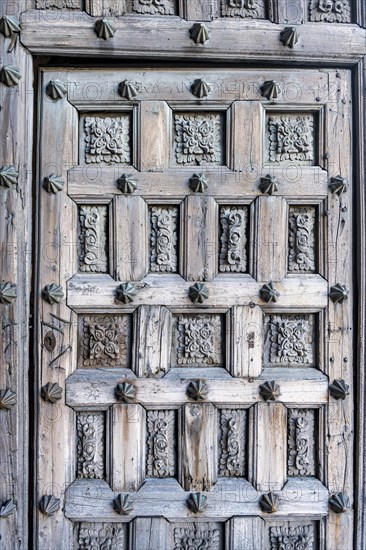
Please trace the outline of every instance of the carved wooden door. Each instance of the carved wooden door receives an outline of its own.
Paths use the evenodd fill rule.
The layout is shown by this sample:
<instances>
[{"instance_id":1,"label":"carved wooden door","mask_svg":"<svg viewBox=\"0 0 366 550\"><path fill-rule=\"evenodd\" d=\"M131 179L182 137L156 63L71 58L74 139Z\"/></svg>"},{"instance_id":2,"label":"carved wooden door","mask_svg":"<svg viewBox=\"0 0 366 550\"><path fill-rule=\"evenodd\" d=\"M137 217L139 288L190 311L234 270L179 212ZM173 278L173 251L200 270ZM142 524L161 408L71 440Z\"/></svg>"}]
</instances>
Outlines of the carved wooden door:
<instances>
[{"instance_id":1,"label":"carved wooden door","mask_svg":"<svg viewBox=\"0 0 366 550\"><path fill-rule=\"evenodd\" d=\"M37 476L38 548L166 550L191 549L224 550L296 548L308 549L352 549L352 395L352 356L350 350L352 323L351 158L350 75L347 70L269 70L149 67L96 70L41 70L39 178L39 331L40 389Z\"/></svg>"}]
</instances>

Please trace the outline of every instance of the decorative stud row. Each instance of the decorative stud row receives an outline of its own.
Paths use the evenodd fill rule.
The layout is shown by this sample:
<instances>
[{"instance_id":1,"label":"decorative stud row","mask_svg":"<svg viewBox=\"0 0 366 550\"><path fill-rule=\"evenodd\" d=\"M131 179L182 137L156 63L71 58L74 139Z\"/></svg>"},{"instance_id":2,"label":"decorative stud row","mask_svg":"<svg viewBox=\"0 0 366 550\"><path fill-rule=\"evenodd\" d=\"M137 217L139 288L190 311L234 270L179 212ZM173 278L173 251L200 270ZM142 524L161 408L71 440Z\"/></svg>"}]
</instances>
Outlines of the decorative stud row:
<instances>
[{"instance_id":1,"label":"decorative stud row","mask_svg":"<svg viewBox=\"0 0 366 550\"><path fill-rule=\"evenodd\" d=\"M267 303L273 303L278 301L280 294L276 289L272 281L264 285L263 285L259 292L261 299ZM348 298L349 290L346 286L339 283L331 287L329 292L329 296L334 303L342 303Z\"/></svg>"}]
</instances>

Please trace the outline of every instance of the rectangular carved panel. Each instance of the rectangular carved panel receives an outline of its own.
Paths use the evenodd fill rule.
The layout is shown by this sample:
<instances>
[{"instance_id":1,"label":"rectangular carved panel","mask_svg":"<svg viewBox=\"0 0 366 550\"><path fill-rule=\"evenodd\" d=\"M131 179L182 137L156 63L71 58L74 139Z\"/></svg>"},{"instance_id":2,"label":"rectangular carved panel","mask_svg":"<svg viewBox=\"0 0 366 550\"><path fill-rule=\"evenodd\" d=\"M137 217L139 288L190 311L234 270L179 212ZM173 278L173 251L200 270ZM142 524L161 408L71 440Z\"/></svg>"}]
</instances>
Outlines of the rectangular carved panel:
<instances>
[{"instance_id":1,"label":"rectangular carved panel","mask_svg":"<svg viewBox=\"0 0 366 550\"><path fill-rule=\"evenodd\" d=\"M175 0L132 0L132 11L136 13L147 15L174 15L175 11Z\"/></svg>"},{"instance_id":2,"label":"rectangular carved panel","mask_svg":"<svg viewBox=\"0 0 366 550\"><path fill-rule=\"evenodd\" d=\"M175 161L177 164L188 165L223 164L224 155L223 136L224 131L223 124L223 119L221 114L217 113L197 114L199 113L175 113L174 117L175 129L175 140L174 149Z\"/></svg>"},{"instance_id":3,"label":"rectangular carved panel","mask_svg":"<svg viewBox=\"0 0 366 550\"><path fill-rule=\"evenodd\" d=\"M223 319L221 315L195 315L180 315L177 320L175 344L175 351L176 355L175 360L177 366L194 367L217 366L222 366L224 362L223 339Z\"/></svg>"},{"instance_id":4,"label":"rectangular carved panel","mask_svg":"<svg viewBox=\"0 0 366 550\"><path fill-rule=\"evenodd\" d=\"M309 10L310 12L310 21L334 23L347 23L351 22L351 0L310 0Z\"/></svg>"},{"instance_id":5,"label":"rectangular carved panel","mask_svg":"<svg viewBox=\"0 0 366 550\"><path fill-rule=\"evenodd\" d=\"M288 476L315 476L315 411L311 409L288 409Z\"/></svg>"},{"instance_id":6,"label":"rectangular carved panel","mask_svg":"<svg viewBox=\"0 0 366 550\"><path fill-rule=\"evenodd\" d=\"M288 268L289 272L316 272L316 244L315 237L316 215L316 207L289 206L289 237Z\"/></svg>"},{"instance_id":7,"label":"rectangular carved panel","mask_svg":"<svg viewBox=\"0 0 366 550\"><path fill-rule=\"evenodd\" d=\"M265 5L264 0L221 0L222 10L222 16L249 18L261 19L265 18Z\"/></svg>"},{"instance_id":8,"label":"rectangular carved panel","mask_svg":"<svg viewBox=\"0 0 366 550\"><path fill-rule=\"evenodd\" d=\"M83 316L80 327L82 334L79 340L80 344L79 366L96 368L101 367L117 367L126 368L130 366L131 334L131 319L129 315L100 315Z\"/></svg>"},{"instance_id":9,"label":"rectangular carved panel","mask_svg":"<svg viewBox=\"0 0 366 550\"><path fill-rule=\"evenodd\" d=\"M174 550L222 550L224 545L223 528L222 524L216 523L196 522L188 522L183 524L176 523L172 525L172 536L173 540L170 548Z\"/></svg>"},{"instance_id":10,"label":"rectangular carved panel","mask_svg":"<svg viewBox=\"0 0 366 550\"><path fill-rule=\"evenodd\" d=\"M129 164L131 161L131 123L130 114L121 114L117 116L86 116L84 121L85 159L85 163L125 163Z\"/></svg>"},{"instance_id":11,"label":"rectangular carved panel","mask_svg":"<svg viewBox=\"0 0 366 550\"><path fill-rule=\"evenodd\" d=\"M174 477L176 472L175 443L176 432L175 423L175 410L151 410L147 412L147 447L146 468L147 476L152 477L165 478Z\"/></svg>"},{"instance_id":12,"label":"rectangular carved panel","mask_svg":"<svg viewBox=\"0 0 366 550\"><path fill-rule=\"evenodd\" d=\"M267 324L266 337L266 363L279 366L314 366L316 361L314 334L314 328L315 324L314 315L300 315L285 314L281 315L270 315L266 320Z\"/></svg>"},{"instance_id":13,"label":"rectangular carved panel","mask_svg":"<svg viewBox=\"0 0 366 550\"><path fill-rule=\"evenodd\" d=\"M246 429L246 411L241 409L223 409L219 411L220 423L220 437L219 450L220 454L219 463L219 476L224 477L245 477Z\"/></svg>"},{"instance_id":14,"label":"rectangular carved panel","mask_svg":"<svg viewBox=\"0 0 366 550\"><path fill-rule=\"evenodd\" d=\"M301 162L305 162L308 164L315 164L315 158L314 119L313 115L295 114L282 114L276 115L272 114L268 119L269 150L268 153L270 162L292 161Z\"/></svg>"},{"instance_id":15,"label":"rectangular carved panel","mask_svg":"<svg viewBox=\"0 0 366 550\"><path fill-rule=\"evenodd\" d=\"M81 9L81 0L36 0L36 9L51 9L53 8L60 9L64 8L69 9Z\"/></svg>"},{"instance_id":16,"label":"rectangular carved panel","mask_svg":"<svg viewBox=\"0 0 366 550\"><path fill-rule=\"evenodd\" d=\"M127 528L128 528L127 524L117 523L92 523L85 522L77 524L76 541L76 548L79 550L107 550L125 550L127 547Z\"/></svg>"},{"instance_id":17,"label":"rectangular carved panel","mask_svg":"<svg viewBox=\"0 0 366 550\"><path fill-rule=\"evenodd\" d=\"M238 272L245 273L247 270L247 238L248 216L248 211L247 207L226 206L220 208L220 228L221 232L220 239L219 269L223 272Z\"/></svg>"},{"instance_id":18,"label":"rectangular carved panel","mask_svg":"<svg viewBox=\"0 0 366 550\"><path fill-rule=\"evenodd\" d=\"M315 538L313 525L301 525L297 526L282 526L270 527L269 531L270 545L270 550L278 550L284 548L288 549L288 550L301 548L301 550L314 550L314 538Z\"/></svg>"},{"instance_id":19,"label":"rectangular carved panel","mask_svg":"<svg viewBox=\"0 0 366 550\"><path fill-rule=\"evenodd\" d=\"M104 440L105 420L103 412L86 412L77 414L77 478L103 479L105 474L104 459Z\"/></svg>"},{"instance_id":20,"label":"rectangular carved panel","mask_svg":"<svg viewBox=\"0 0 366 550\"><path fill-rule=\"evenodd\" d=\"M168 272L173 273L177 273L178 269L178 244L177 246L178 234L179 211L177 206L152 206L150 209L150 271L164 273Z\"/></svg>"},{"instance_id":21,"label":"rectangular carved panel","mask_svg":"<svg viewBox=\"0 0 366 550\"><path fill-rule=\"evenodd\" d=\"M107 247L108 225L107 206L79 206L79 268L81 272L104 273L108 272L108 254Z\"/></svg>"}]
</instances>

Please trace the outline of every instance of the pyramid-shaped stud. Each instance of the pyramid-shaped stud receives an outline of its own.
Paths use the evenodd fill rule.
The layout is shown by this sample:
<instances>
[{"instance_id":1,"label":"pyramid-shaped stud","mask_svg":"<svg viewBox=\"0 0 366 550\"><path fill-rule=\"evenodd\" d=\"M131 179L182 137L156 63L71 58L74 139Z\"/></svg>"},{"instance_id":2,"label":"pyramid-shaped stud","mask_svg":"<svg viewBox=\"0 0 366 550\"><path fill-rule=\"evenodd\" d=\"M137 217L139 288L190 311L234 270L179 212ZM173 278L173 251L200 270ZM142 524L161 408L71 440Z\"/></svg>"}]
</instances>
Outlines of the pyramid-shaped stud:
<instances>
[{"instance_id":1,"label":"pyramid-shaped stud","mask_svg":"<svg viewBox=\"0 0 366 550\"><path fill-rule=\"evenodd\" d=\"M298 31L296 27L286 27L280 34L280 41L286 46L290 48L292 48L297 44L299 40L299 36Z\"/></svg>"},{"instance_id":2,"label":"pyramid-shaped stud","mask_svg":"<svg viewBox=\"0 0 366 550\"><path fill-rule=\"evenodd\" d=\"M267 381L260 385L259 388L259 392L262 398L266 401L276 401L279 396L281 395L280 390L280 386L276 382L272 380L273 381Z\"/></svg>"},{"instance_id":3,"label":"pyramid-shaped stud","mask_svg":"<svg viewBox=\"0 0 366 550\"><path fill-rule=\"evenodd\" d=\"M191 87L191 90L192 94L201 99L205 97L209 94L211 90L211 86L205 81L201 79L196 79L198 80L195 80Z\"/></svg>"},{"instance_id":4,"label":"pyramid-shaped stud","mask_svg":"<svg viewBox=\"0 0 366 550\"><path fill-rule=\"evenodd\" d=\"M209 30L207 26L203 23L196 23L191 27L190 32L190 38L196 43L194 44L199 44L203 45L208 39L209 41Z\"/></svg>"},{"instance_id":5,"label":"pyramid-shaped stud","mask_svg":"<svg viewBox=\"0 0 366 550\"><path fill-rule=\"evenodd\" d=\"M277 302L277 300L280 295L278 291L274 288L273 282L269 282L268 284L263 285L259 292L260 298L267 303Z\"/></svg>"},{"instance_id":6,"label":"pyramid-shaped stud","mask_svg":"<svg viewBox=\"0 0 366 550\"><path fill-rule=\"evenodd\" d=\"M128 100L132 100L136 98L139 90L137 84L133 82L128 80L124 80L119 84L118 89L119 93L121 97Z\"/></svg>"},{"instance_id":7,"label":"pyramid-shaped stud","mask_svg":"<svg viewBox=\"0 0 366 550\"><path fill-rule=\"evenodd\" d=\"M118 383L115 389L115 395L118 401L120 401L126 403L130 403L134 401L136 394L136 389L134 385L132 383L128 382Z\"/></svg>"},{"instance_id":8,"label":"pyramid-shaped stud","mask_svg":"<svg viewBox=\"0 0 366 550\"><path fill-rule=\"evenodd\" d=\"M60 303L63 298L64 298L64 294L63 290L61 286L54 283L47 285L43 288L42 294L42 298L47 302L52 305L56 303Z\"/></svg>"},{"instance_id":9,"label":"pyramid-shaped stud","mask_svg":"<svg viewBox=\"0 0 366 550\"><path fill-rule=\"evenodd\" d=\"M8 87L13 87L17 85L18 85L20 78L21 80L21 75L20 71L16 66L12 65L6 65L8 66L3 66L1 70L0 71L0 81Z\"/></svg>"},{"instance_id":10,"label":"pyramid-shaped stud","mask_svg":"<svg viewBox=\"0 0 366 550\"><path fill-rule=\"evenodd\" d=\"M58 383L48 383L41 387L41 396L44 401L54 404L55 403L62 398L62 389L59 385Z\"/></svg>"},{"instance_id":11,"label":"pyramid-shaped stud","mask_svg":"<svg viewBox=\"0 0 366 550\"><path fill-rule=\"evenodd\" d=\"M195 493L191 493L189 497L186 502L190 510L196 513L204 511L207 506L207 498L202 492L199 492Z\"/></svg>"},{"instance_id":12,"label":"pyramid-shaped stud","mask_svg":"<svg viewBox=\"0 0 366 550\"><path fill-rule=\"evenodd\" d=\"M330 182L329 187L332 193L337 195L340 196L346 192L347 192L349 185L346 179L339 175L331 178Z\"/></svg>"},{"instance_id":13,"label":"pyramid-shaped stud","mask_svg":"<svg viewBox=\"0 0 366 550\"><path fill-rule=\"evenodd\" d=\"M261 90L262 96L267 98L267 99L271 101L278 98L282 93L281 87L280 86L277 81L273 80L274 81L267 81L262 85Z\"/></svg>"},{"instance_id":14,"label":"pyramid-shaped stud","mask_svg":"<svg viewBox=\"0 0 366 550\"><path fill-rule=\"evenodd\" d=\"M0 283L0 304L11 304L12 301L16 299L17 295L17 289L16 285L8 281Z\"/></svg>"},{"instance_id":15,"label":"pyramid-shaped stud","mask_svg":"<svg viewBox=\"0 0 366 550\"><path fill-rule=\"evenodd\" d=\"M349 394L349 385L342 379L335 379L329 386L329 392L332 397L337 400L345 400L346 398Z\"/></svg>"},{"instance_id":16,"label":"pyramid-shaped stud","mask_svg":"<svg viewBox=\"0 0 366 550\"><path fill-rule=\"evenodd\" d=\"M271 492L268 493L263 495L262 496L259 502L261 508L263 512L270 513L274 513L278 511L279 505L279 497Z\"/></svg>"},{"instance_id":17,"label":"pyramid-shaped stud","mask_svg":"<svg viewBox=\"0 0 366 550\"><path fill-rule=\"evenodd\" d=\"M4 35L4 37L9 38L14 34L20 33L20 23L19 19L15 16L8 16L6 15L0 18L0 33Z\"/></svg>"},{"instance_id":18,"label":"pyramid-shaped stud","mask_svg":"<svg viewBox=\"0 0 366 550\"><path fill-rule=\"evenodd\" d=\"M9 188L17 183L19 175L17 171L14 166L10 165L5 165L7 166L3 166L0 170L0 185L4 187Z\"/></svg>"},{"instance_id":19,"label":"pyramid-shaped stud","mask_svg":"<svg viewBox=\"0 0 366 550\"><path fill-rule=\"evenodd\" d=\"M131 175L133 174L123 174L117 181L117 186L123 194L131 194L136 190L137 186L137 180Z\"/></svg>"},{"instance_id":20,"label":"pyramid-shaped stud","mask_svg":"<svg viewBox=\"0 0 366 550\"><path fill-rule=\"evenodd\" d=\"M17 402L17 397L15 392L8 388L6 389L0 390L0 409L6 410L10 410Z\"/></svg>"},{"instance_id":21,"label":"pyramid-shaped stud","mask_svg":"<svg viewBox=\"0 0 366 550\"><path fill-rule=\"evenodd\" d=\"M202 304L209 296L209 291L205 285L204 283L196 283L190 287L188 292L189 296L189 297L193 303L198 303Z\"/></svg>"},{"instance_id":22,"label":"pyramid-shaped stud","mask_svg":"<svg viewBox=\"0 0 366 550\"><path fill-rule=\"evenodd\" d=\"M53 516L56 512L60 509L61 499L57 498L52 495L44 495L40 500L39 504L39 508L42 514L49 517Z\"/></svg>"},{"instance_id":23,"label":"pyramid-shaped stud","mask_svg":"<svg viewBox=\"0 0 366 550\"><path fill-rule=\"evenodd\" d=\"M45 89L47 95L54 100L59 100L63 98L67 92L67 89L63 83L59 80L52 80L50 81L49 81Z\"/></svg>"},{"instance_id":24,"label":"pyramid-shaped stud","mask_svg":"<svg viewBox=\"0 0 366 550\"><path fill-rule=\"evenodd\" d=\"M329 504L332 510L336 513L343 513L347 511L350 507L350 500L348 496L341 492L340 492L333 494L329 500Z\"/></svg>"},{"instance_id":25,"label":"pyramid-shaped stud","mask_svg":"<svg viewBox=\"0 0 366 550\"><path fill-rule=\"evenodd\" d=\"M204 193L208 188L208 181L204 174L193 174L193 175L189 180L189 186L192 191L196 193Z\"/></svg>"},{"instance_id":26,"label":"pyramid-shaped stud","mask_svg":"<svg viewBox=\"0 0 366 550\"><path fill-rule=\"evenodd\" d=\"M115 35L116 29L115 25L114 25L113 21L110 20L106 18L104 18L97 21L96 20L95 27L95 31L98 37L102 39L107 40L111 38Z\"/></svg>"},{"instance_id":27,"label":"pyramid-shaped stud","mask_svg":"<svg viewBox=\"0 0 366 550\"><path fill-rule=\"evenodd\" d=\"M52 174L44 178L44 182L43 183L44 187L48 193L52 194L56 194L61 191L64 185L64 183L62 179L58 176L52 173Z\"/></svg>"},{"instance_id":28,"label":"pyramid-shaped stud","mask_svg":"<svg viewBox=\"0 0 366 550\"><path fill-rule=\"evenodd\" d=\"M196 401L203 401L207 398L208 392L208 388L207 383L202 380L198 379L194 380L191 380L188 385L187 388L186 392L188 397Z\"/></svg>"},{"instance_id":29,"label":"pyramid-shaped stud","mask_svg":"<svg viewBox=\"0 0 366 550\"><path fill-rule=\"evenodd\" d=\"M123 515L128 515L134 509L133 504L132 497L128 494L123 494L121 493L113 500L113 504L114 508L118 514Z\"/></svg>"},{"instance_id":30,"label":"pyramid-shaped stud","mask_svg":"<svg viewBox=\"0 0 366 550\"><path fill-rule=\"evenodd\" d=\"M133 302L137 294L137 290L134 284L130 282L125 282L127 283L122 283L116 290L116 297L118 301L120 301L125 304L129 304L129 303Z\"/></svg>"},{"instance_id":31,"label":"pyramid-shaped stud","mask_svg":"<svg viewBox=\"0 0 366 550\"><path fill-rule=\"evenodd\" d=\"M275 177L270 175L271 174L267 174L265 177L261 177L261 183L259 184L259 188L262 193L271 195L276 192L278 191L278 185L277 181Z\"/></svg>"},{"instance_id":32,"label":"pyramid-shaped stud","mask_svg":"<svg viewBox=\"0 0 366 550\"><path fill-rule=\"evenodd\" d=\"M337 283L337 284L331 287L330 290L329 295L331 299L334 303L341 303L348 298L349 291L347 287L344 285Z\"/></svg>"},{"instance_id":33,"label":"pyramid-shaped stud","mask_svg":"<svg viewBox=\"0 0 366 550\"><path fill-rule=\"evenodd\" d=\"M3 502L0 507L0 517L2 518L6 518L12 515L16 510L16 506L12 498Z\"/></svg>"}]
</instances>

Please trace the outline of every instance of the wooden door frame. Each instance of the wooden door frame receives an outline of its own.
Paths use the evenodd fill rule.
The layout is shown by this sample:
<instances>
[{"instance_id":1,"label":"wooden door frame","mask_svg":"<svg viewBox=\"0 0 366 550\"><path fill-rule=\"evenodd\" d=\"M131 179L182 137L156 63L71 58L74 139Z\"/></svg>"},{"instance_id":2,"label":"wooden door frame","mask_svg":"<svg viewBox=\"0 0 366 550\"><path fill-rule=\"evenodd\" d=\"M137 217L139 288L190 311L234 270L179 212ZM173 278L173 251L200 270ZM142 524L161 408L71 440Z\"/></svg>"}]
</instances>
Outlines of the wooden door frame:
<instances>
[{"instance_id":1,"label":"wooden door frame","mask_svg":"<svg viewBox=\"0 0 366 550\"><path fill-rule=\"evenodd\" d=\"M14 498L18 513L0 520L4 539L11 541L12 547L17 548L19 544L13 537L16 532L23 547L27 547L29 518L27 504L29 485L29 464L32 460L32 444L28 445L25 418L29 418L28 406L35 407L31 419L36 419L35 414L39 397L35 384L36 357L31 355L28 362L27 345L38 331L29 326L30 296L30 279L33 263L37 258L35 241L31 255L31 234L36 235L37 215L31 191L39 186L36 176L36 158L33 153L37 109L33 106L33 87L34 69L40 56L63 56L55 59L55 66L72 63L75 57L86 61L91 52L100 59L119 60L128 59L180 63L184 60L211 62L240 62L243 67L249 63L262 65L269 60L278 67L350 68L353 74L355 201L355 218L354 235L356 247L355 270L355 355L356 430L355 439L355 548L366 546L366 508L364 502L366 491L366 479L363 461L366 432L365 412L366 380L364 372L366 324L366 244L365 225L366 220L364 183L366 174L365 128L366 98L362 97L366 82L366 25L366 9L362 0L357 1L357 25L334 25L306 23L300 27L301 49L286 49L279 40L279 34L286 22L278 15L274 24L263 20L254 25L238 21L237 26L218 20L207 23L212 37L205 47L194 45L188 38L192 21L174 18L175 26L166 20L138 23L129 28L125 21L119 20L113 41L102 42L96 38L93 28L97 18L83 14L64 12L58 18L40 17L39 10L23 12L20 40L13 50L9 51L9 39L1 39L3 65L12 64L20 68L22 78L18 87L6 88L1 84L3 108L0 112L0 120L5 126L8 112L17 112L17 120L12 122L12 142L19 144L13 150L6 144L0 166L14 164L19 170L19 178L14 191L6 190L5 205L9 213L13 212L16 222L10 238L7 229L8 220L0 220L0 240L18 251L10 264L11 271L4 262L2 273L17 285L17 299L9 308L13 333L4 340L11 350L12 371L2 380L0 389L7 387L17 392L17 402L10 411L0 411L11 416L11 422L15 429L18 448L14 447L14 434L5 435L0 448L3 462L11 452L14 456L3 478L1 499ZM9 12L6 4L2 5L0 15L20 15L28 5L23 1L15 0ZM143 46L146 35L156 36L158 32L160 39ZM2 356L0 370L8 370L9 359ZM31 331L30 339L26 337L29 327ZM21 480L15 487L13 479ZM324 44L328 45L328 51L324 53ZM127 29L129 33L127 42L125 37ZM37 506L33 501L31 508Z\"/></svg>"}]
</instances>

